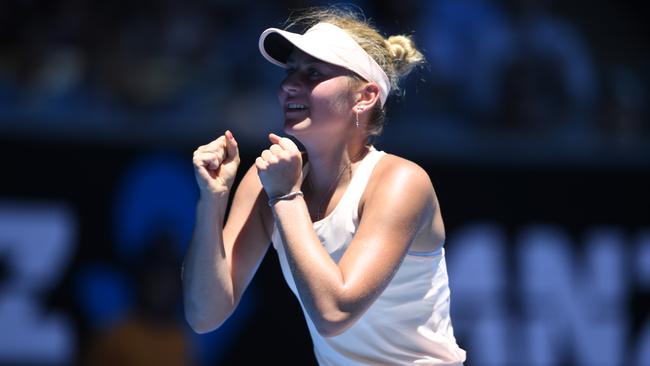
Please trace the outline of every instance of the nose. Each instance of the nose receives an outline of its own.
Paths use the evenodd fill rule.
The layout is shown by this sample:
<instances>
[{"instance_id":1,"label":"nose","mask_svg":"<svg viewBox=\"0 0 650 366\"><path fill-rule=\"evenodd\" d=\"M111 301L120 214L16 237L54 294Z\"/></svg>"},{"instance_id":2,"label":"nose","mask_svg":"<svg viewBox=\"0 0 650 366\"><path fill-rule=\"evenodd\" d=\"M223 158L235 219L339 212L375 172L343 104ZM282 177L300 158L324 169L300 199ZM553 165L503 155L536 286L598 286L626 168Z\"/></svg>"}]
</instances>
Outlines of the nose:
<instances>
[{"instance_id":1,"label":"nose","mask_svg":"<svg viewBox=\"0 0 650 366\"><path fill-rule=\"evenodd\" d=\"M297 72L290 72L286 77L281 84L281 90L291 95L293 95L299 92L301 87L301 84L299 76Z\"/></svg>"}]
</instances>

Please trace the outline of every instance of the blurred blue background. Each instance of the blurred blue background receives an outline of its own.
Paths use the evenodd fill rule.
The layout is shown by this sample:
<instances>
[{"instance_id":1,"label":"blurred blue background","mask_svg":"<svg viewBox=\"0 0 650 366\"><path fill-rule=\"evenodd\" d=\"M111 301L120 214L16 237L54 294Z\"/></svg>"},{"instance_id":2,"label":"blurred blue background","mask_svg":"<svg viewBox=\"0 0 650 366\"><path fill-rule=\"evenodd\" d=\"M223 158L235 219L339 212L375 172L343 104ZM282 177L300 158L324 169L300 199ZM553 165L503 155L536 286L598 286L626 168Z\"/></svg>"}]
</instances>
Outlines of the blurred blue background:
<instances>
[{"instance_id":1,"label":"blurred blue background","mask_svg":"<svg viewBox=\"0 0 650 366\"><path fill-rule=\"evenodd\" d=\"M322 1L172 0L155 1L3 0L0 7L0 364L12 365L160 365L313 364L311 344L299 306L284 284L274 251L270 251L235 315L220 329L207 335L193 335L182 318L179 267L191 233L197 194L191 164L191 152L231 128L240 143L244 167L266 146L267 132L280 130L282 122L275 92L284 73L259 56L256 39L266 27L280 26L292 9L328 4ZM385 34L411 33L429 63L405 80L403 92L388 103L388 124L375 146L417 162L429 172L440 200L447 229L447 256L452 289L452 315L459 344L468 351L467 365L650 365L650 159L648 14L639 3L604 1L403 0L355 2Z\"/></svg>"}]
</instances>

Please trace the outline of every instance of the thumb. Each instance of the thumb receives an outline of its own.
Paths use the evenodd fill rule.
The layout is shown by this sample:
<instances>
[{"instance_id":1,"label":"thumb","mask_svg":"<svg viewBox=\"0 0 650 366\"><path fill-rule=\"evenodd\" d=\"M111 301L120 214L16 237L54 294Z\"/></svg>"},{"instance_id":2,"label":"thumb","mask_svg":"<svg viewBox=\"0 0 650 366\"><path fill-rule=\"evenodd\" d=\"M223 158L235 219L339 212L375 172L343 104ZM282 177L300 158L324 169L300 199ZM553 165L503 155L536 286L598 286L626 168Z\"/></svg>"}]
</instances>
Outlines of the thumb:
<instances>
[{"instance_id":1,"label":"thumb","mask_svg":"<svg viewBox=\"0 0 650 366\"><path fill-rule=\"evenodd\" d=\"M269 137L270 141L281 146L284 150L296 152L300 152L296 144L290 139L285 137L281 137L275 134L271 133L270 132Z\"/></svg>"},{"instance_id":2,"label":"thumb","mask_svg":"<svg viewBox=\"0 0 650 366\"><path fill-rule=\"evenodd\" d=\"M234 137L234 136L231 131L227 130L225 133L226 139L226 149L228 160L232 160L239 161L239 157L238 144Z\"/></svg>"},{"instance_id":3,"label":"thumb","mask_svg":"<svg viewBox=\"0 0 650 366\"><path fill-rule=\"evenodd\" d=\"M269 140L274 144L278 144L280 142L281 138L281 137L273 133L269 133Z\"/></svg>"}]
</instances>

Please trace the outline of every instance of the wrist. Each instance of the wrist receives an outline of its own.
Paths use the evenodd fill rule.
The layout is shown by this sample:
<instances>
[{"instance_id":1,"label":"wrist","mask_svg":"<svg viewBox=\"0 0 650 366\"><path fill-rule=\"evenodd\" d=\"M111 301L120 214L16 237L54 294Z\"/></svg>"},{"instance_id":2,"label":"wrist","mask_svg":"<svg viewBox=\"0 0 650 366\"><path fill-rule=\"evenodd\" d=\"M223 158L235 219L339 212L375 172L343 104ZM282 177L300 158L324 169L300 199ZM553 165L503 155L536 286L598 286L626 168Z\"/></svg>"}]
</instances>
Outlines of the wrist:
<instances>
[{"instance_id":1,"label":"wrist","mask_svg":"<svg viewBox=\"0 0 650 366\"><path fill-rule=\"evenodd\" d=\"M264 186L263 182L264 189L266 193L269 198L282 196L293 192L300 191L301 191L301 185L296 185L286 188L278 187Z\"/></svg>"},{"instance_id":2,"label":"wrist","mask_svg":"<svg viewBox=\"0 0 650 366\"><path fill-rule=\"evenodd\" d=\"M210 212L216 214L224 214L227 206L228 195L210 194L201 194L199 199L197 203L197 209L204 212Z\"/></svg>"},{"instance_id":3,"label":"wrist","mask_svg":"<svg viewBox=\"0 0 650 366\"><path fill-rule=\"evenodd\" d=\"M215 201L214 202L225 200L226 201L229 199L230 187L221 187L217 188L207 187L199 190L199 200L207 202Z\"/></svg>"},{"instance_id":4,"label":"wrist","mask_svg":"<svg viewBox=\"0 0 650 366\"><path fill-rule=\"evenodd\" d=\"M303 197L304 195L302 191L298 190L293 190L290 192L285 194L281 194L275 195L270 197L268 201L269 206L274 206L277 202L285 200L292 200L297 197Z\"/></svg>"}]
</instances>

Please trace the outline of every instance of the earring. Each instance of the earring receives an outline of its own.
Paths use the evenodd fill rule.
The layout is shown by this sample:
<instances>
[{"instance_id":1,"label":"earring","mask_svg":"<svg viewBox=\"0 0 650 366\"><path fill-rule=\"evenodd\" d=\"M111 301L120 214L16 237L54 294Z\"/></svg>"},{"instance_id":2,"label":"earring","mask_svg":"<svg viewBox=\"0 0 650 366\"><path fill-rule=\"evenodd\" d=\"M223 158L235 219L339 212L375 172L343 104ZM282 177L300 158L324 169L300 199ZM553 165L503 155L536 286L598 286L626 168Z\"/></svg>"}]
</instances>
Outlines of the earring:
<instances>
[{"instance_id":1,"label":"earring","mask_svg":"<svg viewBox=\"0 0 650 366\"><path fill-rule=\"evenodd\" d=\"M355 112L355 123L357 128L361 127L360 126L359 119L359 112L361 112L361 108L358 108Z\"/></svg>"}]
</instances>

